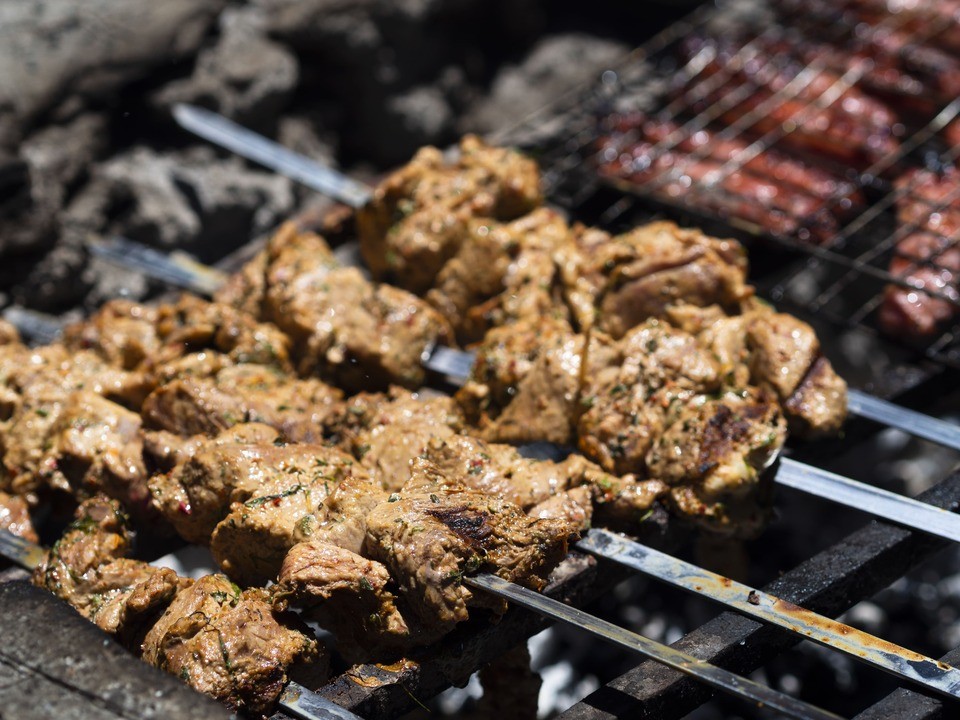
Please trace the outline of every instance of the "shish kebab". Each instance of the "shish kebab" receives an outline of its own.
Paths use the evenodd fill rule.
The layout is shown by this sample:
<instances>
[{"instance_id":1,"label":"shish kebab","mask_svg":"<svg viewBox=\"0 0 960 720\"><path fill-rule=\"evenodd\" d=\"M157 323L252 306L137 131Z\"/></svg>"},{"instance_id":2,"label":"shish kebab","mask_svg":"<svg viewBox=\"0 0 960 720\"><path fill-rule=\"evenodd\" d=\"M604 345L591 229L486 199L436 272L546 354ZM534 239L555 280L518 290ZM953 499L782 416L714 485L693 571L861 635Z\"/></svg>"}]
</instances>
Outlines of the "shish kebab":
<instances>
[{"instance_id":1,"label":"shish kebab","mask_svg":"<svg viewBox=\"0 0 960 720\"><path fill-rule=\"evenodd\" d=\"M236 154L258 163L354 208L360 208L368 203L372 196L371 188L309 158L280 145L211 111L184 104L177 104L173 114L178 123L187 130ZM133 264L141 271L202 294L211 294L227 277L213 269L202 267L183 255L172 263L161 253L116 239L105 244L93 245L93 250L106 257ZM960 450L960 427L891 403L854 389L847 389L848 410L860 416L947 447ZM425 355L423 361L430 370L459 379L468 377L474 361L472 354L437 346L431 353Z\"/></svg>"},{"instance_id":2,"label":"shish kebab","mask_svg":"<svg viewBox=\"0 0 960 720\"><path fill-rule=\"evenodd\" d=\"M773 482L924 532L960 543L960 516L922 502L783 457L773 477ZM155 277L175 280L172 284L207 295L227 279L218 270L205 267L198 268L193 261L171 258L150 248L125 240L115 238L108 243L97 246L101 255L121 265L152 273ZM953 447L957 428L935 418L887 403L867 395L852 392L849 399L850 409L866 407L862 414L878 420L889 412L901 421L916 422L912 428L914 433ZM421 360L425 368L461 385L470 376L476 358L473 353L442 346L434 346L424 353ZM33 320L30 316L18 317L21 325L30 326ZM48 326L40 325L39 329L54 338Z\"/></svg>"},{"instance_id":3,"label":"shish kebab","mask_svg":"<svg viewBox=\"0 0 960 720\"><path fill-rule=\"evenodd\" d=\"M593 529L577 545L578 549L606 558L695 593L706 593L712 599L762 621L775 624L801 636L838 650L902 679L917 683L948 697L960 698L960 670L870 635L837 621L782 601L777 598L605 530ZM599 620L579 610L488 573L464 576L465 584L496 594L557 621L565 622L689 674L716 688L768 704L794 717L797 712L812 713L798 717L834 717L788 699L786 703L763 686L758 686L723 670ZM280 706L296 716L310 720L319 717L351 718L355 716L294 682L289 682L279 699ZM37 544L0 530L0 554L30 570L48 561L46 554Z\"/></svg>"},{"instance_id":4,"label":"shish kebab","mask_svg":"<svg viewBox=\"0 0 960 720\"><path fill-rule=\"evenodd\" d=\"M729 671L616 626L563 603L491 574L480 573L464 578L464 583L517 603L551 619L569 624L696 678L714 688L771 708L797 719L838 720L838 716ZM173 598L150 599L162 607L148 607L154 614L139 621L149 624L151 618L156 621L153 629L138 628L138 632L146 638L143 642L144 658L150 663L172 672L164 657L163 630L179 632L176 627L188 618L178 620L175 610L200 612L193 597L188 597L182 608L176 607L180 597L187 596L205 584L217 588L209 595L231 595L230 586L215 576L205 576L192 585L184 583L168 570L156 569L155 577L181 584ZM359 717L294 681L288 681L277 702L282 709L302 720L352 720ZM34 543L0 529L0 554L36 574L50 573L51 554ZM946 678L949 673L960 675L954 668L940 668L932 661L902 649L901 669L892 669L890 662L879 666L907 679L923 678L916 670L910 671L910 662L929 663L934 672ZM234 604L255 603L261 591L253 590L254 595L238 594ZM824 618L825 622L838 626L837 638L843 648L842 632L856 634L856 630ZM944 687L939 691L958 696L960 690L951 692ZM169 602L169 609L159 615L164 602ZM226 645L220 640L221 651L226 654ZM87 526L94 522L93 518L85 518ZM937 683L926 682L933 689L937 689ZM68 529L66 537L78 529ZM898 654L887 650L887 657ZM139 614L146 614L142 608L138 608ZM88 528L78 532L91 533Z\"/></svg>"}]
</instances>

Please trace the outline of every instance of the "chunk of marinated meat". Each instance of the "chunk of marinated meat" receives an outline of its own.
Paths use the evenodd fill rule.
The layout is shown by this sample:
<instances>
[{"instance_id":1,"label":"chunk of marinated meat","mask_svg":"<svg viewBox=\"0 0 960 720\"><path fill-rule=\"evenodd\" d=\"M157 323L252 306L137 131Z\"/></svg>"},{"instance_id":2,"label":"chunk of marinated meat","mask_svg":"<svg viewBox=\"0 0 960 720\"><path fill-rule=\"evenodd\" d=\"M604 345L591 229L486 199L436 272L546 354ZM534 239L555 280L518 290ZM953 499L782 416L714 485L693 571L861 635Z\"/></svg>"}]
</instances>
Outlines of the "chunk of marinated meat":
<instances>
[{"instance_id":1,"label":"chunk of marinated meat","mask_svg":"<svg viewBox=\"0 0 960 720\"><path fill-rule=\"evenodd\" d=\"M15 346L0 346L0 387L19 396L36 396L68 393L75 390L88 390L132 409L138 409L152 387L151 381L141 372L124 370L110 365L92 351L70 351L62 345L55 344L34 348Z\"/></svg>"},{"instance_id":2,"label":"chunk of marinated meat","mask_svg":"<svg viewBox=\"0 0 960 720\"><path fill-rule=\"evenodd\" d=\"M211 442L218 444L267 444L274 443L281 439L280 432L273 427L259 423L241 423L223 431L214 438L204 435L196 435L185 437L162 430L146 430L141 432L144 460L152 474L170 472L193 456L197 451Z\"/></svg>"},{"instance_id":3,"label":"chunk of marinated meat","mask_svg":"<svg viewBox=\"0 0 960 720\"><path fill-rule=\"evenodd\" d=\"M178 592L189 584L189 580L179 577L172 569L155 567L140 561L122 558L99 567L97 583L89 589L95 590L92 621L103 630L117 637L118 641L132 651L139 652L146 634Z\"/></svg>"},{"instance_id":4,"label":"chunk of marinated meat","mask_svg":"<svg viewBox=\"0 0 960 720\"><path fill-rule=\"evenodd\" d=\"M229 276L225 283L217 291L213 297L215 302L233 307L254 317L258 318L262 316L263 309L262 305L266 290L266 274L268 259L266 251L262 250L244 264L239 271ZM296 232L292 226L283 226L292 232Z\"/></svg>"},{"instance_id":5,"label":"chunk of marinated meat","mask_svg":"<svg viewBox=\"0 0 960 720\"><path fill-rule=\"evenodd\" d=\"M769 388L776 394L793 433L802 436L814 436L834 434L840 430L847 414L846 383L836 373L829 361L821 353L819 341L812 327L789 314L777 313L769 306L758 301L746 302L742 314L727 316L718 308L676 307L670 317L698 335L699 340L719 360L724 386L734 388L756 385Z\"/></svg>"},{"instance_id":6,"label":"chunk of marinated meat","mask_svg":"<svg viewBox=\"0 0 960 720\"><path fill-rule=\"evenodd\" d=\"M306 469L285 460L284 472L275 474L260 485L245 502L233 502L228 515L217 524L210 539L211 551L221 569L234 580L244 585L262 585L276 577L288 551L299 542L315 537L355 552L360 551L366 530L365 518L368 512L385 497L382 486L344 454L329 448L323 455L316 453L297 458L310 464ZM294 448L309 446L288 446Z\"/></svg>"},{"instance_id":7,"label":"chunk of marinated meat","mask_svg":"<svg viewBox=\"0 0 960 720\"><path fill-rule=\"evenodd\" d=\"M29 506L24 498L0 491L0 528L34 543L38 543L39 539L33 526L29 512Z\"/></svg>"},{"instance_id":8,"label":"chunk of marinated meat","mask_svg":"<svg viewBox=\"0 0 960 720\"><path fill-rule=\"evenodd\" d=\"M632 330L618 342L596 338L586 363L577 424L578 445L583 452L607 471L622 475L633 473L645 476L645 457L653 442L663 433L669 406L697 394L712 392L719 388L721 379L718 364L709 351L699 345L696 338L659 320L650 320Z\"/></svg>"},{"instance_id":9,"label":"chunk of marinated meat","mask_svg":"<svg viewBox=\"0 0 960 720\"><path fill-rule=\"evenodd\" d=\"M293 617L273 610L266 592L260 589L240 590L223 575L213 575L202 578L178 593L165 612L147 634L143 644L143 660L181 678L197 690L212 696L234 709L241 709L254 713L266 712L272 708L288 679L288 671L291 666L316 662L319 656L317 643L309 636L306 628Z\"/></svg>"},{"instance_id":10,"label":"chunk of marinated meat","mask_svg":"<svg viewBox=\"0 0 960 720\"><path fill-rule=\"evenodd\" d=\"M70 353L61 345L51 345L34 350L13 346L4 346L0 358L0 405L5 422L0 427L0 444L5 472L0 477L0 489L27 497L32 504L36 499L36 494L46 487L66 491L71 489L55 463L56 456L50 454L62 412L75 394L82 393L88 397L95 395L105 398L103 405L114 407L119 416L127 417L123 409L107 400L138 407L146 388L144 376L114 368L88 350Z\"/></svg>"},{"instance_id":11,"label":"chunk of marinated meat","mask_svg":"<svg viewBox=\"0 0 960 720\"><path fill-rule=\"evenodd\" d=\"M569 319L561 294L561 285L554 255L560 248L573 244L570 229L558 213L546 208L539 208L523 217L506 224L493 223L487 220L474 220L469 226L469 234L455 256L444 265L425 298L444 315L455 329L459 341L465 344L481 340L488 330L522 319L547 316Z\"/></svg>"},{"instance_id":12,"label":"chunk of marinated meat","mask_svg":"<svg viewBox=\"0 0 960 720\"><path fill-rule=\"evenodd\" d=\"M762 310L751 315L747 333L752 382L775 390L794 433L809 436L836 434L841 428L847 415L847 387L845 381L837 375L829 361L821 354L819 341L812 327L790 315Z\"/></svg>"},{"instance_id":13,"label":"chunk of marinated meat","mask_svg":"<svg viewBox=\"0 0 960 720\"><path fill-rule=\"evenodd\" d=\"M698 396L672 411L666 430L654 443L647 456L647 465L650 475L671 486L667 498L676 513L682 518L717 533L747 537L756 534L764 525L770 509L769 499L770 481L763 471L777 456L786 439L786 422L772 394L759 388L727 395L719 399Z\"/></svg>"},{"instance_id":14,"label":"chunk of marinated meat","mask_svg":"<svg viewBox=\"0 0 960 720\"><path fill-rule=\"evenodd\" d=\"M209 302L195 296L183 295L175 304L161 304L157 310L156 329L163 346L157 362L161 363L189 353L208 350L226 355L233 363L259 365L273 367L285 373L292 371L290 356L290 339L273 324L257 321L255 317L226 304Z\"/></svg>"},{"instance_id":15,"label":"chunk of marinated meat","mask_svg":"<svg viewBox=\"0 0 960 720\"><path fill-rule=\"evenodd\" d=\"M53 481L54 485L65 484L75 497L84 498L100 493L120 501L126 509L141 518L145 517L149 498L146 469L143 461L140 416L133 412L92 392L78 391L68 395L49 434L50 446L41 462L41 467L50 467L63 482Z\"/></svg>"},{"instance_id":16,"label":"chunk of marinated meat","mask_svg":"<svg viewBox=\"0 0 960 720\"><path fill-rule=\"evenodd\" d=\"M443 396L427 397L393 388L388 400L362 406L363 399L350 404L357 426L342 433L342 444L359 459L362 464L390 490L398 489L409 479L410 462L423 452L431 438L451 436L463 427L463 417L454 399Z\"/></svg>"},{"instance_id":17,"label":"chunk of marinated meat","mask_svg":"<svg viewBox=\"0 0 960 720\"><path fill-rule=\"evenodd\" d=\"M593 509L591 488L584 486L579 486L566 491L561 491L529 509L526 514L536 518L559 520L577 528L582 532L586 532L592 525Z\"/></svg>"},{"instance_id":18,"label":"chunk of marinated meat","mask_svg":"<svg viewBox=\"0 0 960 720\"><path fill-rule=\"evenodd\" d=\"M408 164L390 176L375 189L372 199L357 212L357 224L364 261L375 277L420 294L429 289L446 261L455 255L465 238L469 221L475 217L502 221L514 219L532 210L540 203L539 174L535 163L512 150L490 147L472 135L461 140L457 161L448 164L439 150L429 147L421 149Z\"/></svg>"},{"instance_id":19,"label":"chunk of marinated meat","mask_svg":"<svg viewBox=\"0 0 960 720\"><path fill-rule=\"evenodd\" d=\"M572 440L579 396L581 366L585 337L574 333L567 323L544 318L539 321L525 321L492 330L476 350L476 359L469 379L456 395L468 421L482 438L495 441L515 443L542 441L569 444Z\"/></svg>"},{"instance_id":20,"label":"chunk of marinated meat","mask_svg":"<svg viewBox=\"0 0 960 720\"><path fill-rule=\"evenodd\" d=\"M214 435L237 424L255 422L269 425L283 432L288 438L306 441L321 438L325 421L336 414L341 392L318 380L289 378L270 368L258 365L225 366L212 377L193 376L187 375L158 387L144 402L142 413L146 426L182 435Z\"/></svg>"},{"instance_id":21,"label":"chunk of marinated meat","mask_svg":"<svg viewBox=\"0 0 960 720\"><path fill-rule=\"evenodd\" d=\"M617 339L646 319L663 317L671 305L683 302L699 306L718 304L732 309L754 292L746 282L746 255L741 245L733 240L723 240L707 236L698 230L680 228L672 222L653 222L614 237L595 229L585 229L576 236L577 243L575 252L561 253L560 261L567 300L581 329L596 327Z\"/></svg>"},{"instance_id":22,"label":"chunk of marinated meat","mask_svg":"<svg viewBox=\"0 0 960 720\"><path fill-rule=\"evenodd\" d=\"M66 326L63 335L63 344L70 350L90 350L100 356L110 365L129 370L135 369L142 363L156 354L160 346L156 328L157 312L156 308L117 298L106 303L91 318Z\"/></svg>"},{"instance_id":23,"label":"chunk of marinated meat","mask_svg":"<svg viewBox=\"0 0 960 720\"><path fill-rule=\"evenodd\" d=\"M370 282L354 267L337 267L324 240L316 235L298 235L295 242L281 243L273 239L269 246L270 257L267 275L266 317L274 322L294 340L300 375L316 375L350 391L384 388L393 382L414 389L423 384L425 373L419 361L427 347L453 339L452 330L440 314L421 299L403 290Z\"/></svg>"},{"instance_id":24,"label":"chunk of marinated meat","mask_svg":"<svg viewBox=\"0 0 960 720\"><path fill-rule=\"evenodd\" d=\"M482 594L474 595L462 582L463 575L477 570L494 573L505 579L538 589L545 585L547 575L566 554L568 541L578 535L578 527L562 519L530 517L517 506L483 492L471 491L456 478L446 478L431 462L418 458L413 462L411 479L402 490L374 508L367 518L367 554L373 559L383 563L399 584L400 591L420 623L447 631L468 617L468 606L484 607L503 613L504 603Z\"/></svg>"},{"instance_id":25,"label":"chunk of marinated meat","mask_svg":"<svg viewBox=\"0 0 960 720\"><path fill-rule=\"evenodd\" d=\"M182 537L190 542L206 544L218 523L226 517L233 505L254 501L251 510L264 505L279 508L278 521L289 509L297 519L283 518L282 523L296 522L304 513L297 514L313 496L316 501L314 508L327 495L326 486L333 487L354 471L354 460L346 454L326 446L303 444L292 445L220 443L211 440L198 450L185 462L169 474L155 476L148 481L155 504ZM260 549L255 547L249 550L255 553Z\"/></svg>"},{"instance_id":26,"label":"chunk of marinated meat","mask_svg":"<svg viewBox=\"0 0 960 720\"><path fill-rule=\"evenodd\" d=\"M316 642L308 636L302 623L272 608L265 590L242 591L222 575L207 576L195 582L177 576L173 571L123 557L129 552L131 538L127 521L117 502L98 496L79 505L77 519L34 571L33 582L66 600L80 612L156 667L166 670L234 708L263 713L272 706L286 682L288 668L297 663L312 663L320 659Z\"/></svg>"},{"instance_id":27,"label":"chunk of marinated meat","mask_svg":"<svg viewBox=\"0 0 960 720\"><path fill-rule=\"evenodd\" d=\"M612 476L582 456L573 454L561 462L525 458L513 446L491 443L464 435L454 435L446 439L434 438L423 451L423 457L436 465L443 475L460 480L469 489L484 492L516 505L534 517L567 519L583 530L588 529L594 514L602 523L626 530L632 529L648 515L656 500L666 492L666 486L658 480L638 481L634 475Z\"/></svg>"},{"instance_id":28,"label":"chunk of marinated meat","mask_svg":"<svg viewBox=\"0 0 960 720\"><path fill-rule=\"evenodd\" d=\"M34 571L33 582L68 602L85 617L114 635L129 648L136 649L146 630L172 598L183 583L172 570L154 567L125 557L131 551L131 535L128 522L118 502L99 496L83 502L78 508L75 521L54 545Z\"/></svg>"},{"instance_id":29,"label":"chunk of marinated meat","mask_svg":"<svg viewBox=\"0 0 960 720\"><path fill-rule=\"evenodd\" d=\"M292 547L284 560L274 591L274 603L283 609L289 604L303 609L305 615L336 635L338 650L350 661L368 661L372 658L390 659L411 646L430 643L442 636L443 632L416 624L399 609L393 581L383 564L322 540L312 539Z\"/></svg>"}]
</instances>

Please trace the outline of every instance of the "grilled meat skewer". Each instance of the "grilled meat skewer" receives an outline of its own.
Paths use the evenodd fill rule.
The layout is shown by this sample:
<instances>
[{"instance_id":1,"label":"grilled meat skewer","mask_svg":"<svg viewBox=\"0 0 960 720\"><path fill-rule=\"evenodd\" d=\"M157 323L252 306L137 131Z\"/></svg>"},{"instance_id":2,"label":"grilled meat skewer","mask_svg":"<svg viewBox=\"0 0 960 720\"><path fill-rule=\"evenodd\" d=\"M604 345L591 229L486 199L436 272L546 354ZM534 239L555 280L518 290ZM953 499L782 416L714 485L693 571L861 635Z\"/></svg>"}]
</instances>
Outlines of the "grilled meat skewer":
<instances>
[{"instance_id":1,"label":"grilled meat skewer","mask_svg":"<svg viewBox=\"0 0 960 720\"><path fill-rule=\"evenodd\" d=\"M110 633L147 662L180 677L189 684L232 707L263 714L276 703L292 666L323 663L318 645L295 618L273 610L263 589L241 590L222 575L210 575L195 582L178 576L173 571L126 558L130 548L130 529L117 502L100 498L91 498L79 506L76 521L34 570L34 582L72 604L82 615Z\"/></svg>"}]
</instances>

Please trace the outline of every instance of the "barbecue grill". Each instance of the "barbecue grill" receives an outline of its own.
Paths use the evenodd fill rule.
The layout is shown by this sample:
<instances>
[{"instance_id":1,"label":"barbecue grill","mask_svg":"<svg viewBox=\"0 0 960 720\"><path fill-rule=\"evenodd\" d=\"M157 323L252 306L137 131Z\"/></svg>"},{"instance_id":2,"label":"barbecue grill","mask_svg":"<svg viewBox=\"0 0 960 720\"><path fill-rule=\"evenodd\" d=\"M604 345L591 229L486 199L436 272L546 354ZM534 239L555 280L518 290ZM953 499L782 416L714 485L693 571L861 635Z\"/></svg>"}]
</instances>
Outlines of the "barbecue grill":
<instances>
[{"instance_id":1,"label":"barbecue grill","mask_svg":"<svg viewBox=\"0 0 960 720\"><path fill-rule=\"evenodd\" d=\"M902 345L878 332L874 318L885 286L911 286L886 270L892 248L903 235L889 212L905 191L894 189L880 167L869 166L851 177L872 201L827 244L815 246L795 237L768 233L734 217L719 217L678 202L665 202L642 188L604 182L594 172L597 121L625 103L649 111L671 105L666 93L678 43L692 34L735 25L747 41L767 31L769 17L750 4L701 10L657 36L620 65L605 72L599 83L563 99L557 106L498 136L497 141L525 148L539 157L551 199L577 218L615 229L665 214L690 221L718 234L734 235L750 243L755 282L763 294L817 327L829 355L851 384L923 409L932 407L945 388L957 388L960 348L957 326L947 328L922 346ZM514 607L496 626L473 620L433 647L397 666L363 665L351 669L317 690L321 695L367 718L394 718L451 685L462 685L472 672L547 624L531 612ZM876 521L833 544L765 586L764 590L785 600L833 617L871 596L947 546L946 542ZM701 685L654 662L645 662L594 692L561 715L568 718L636 716L681 718L711 696ZM675 643L681 649L742 674L751 673L803 638L726 611ZM577 606L596 600L628 573L584 553L572 552L545 593ZM875 425L852 420L844 439L793 447L794 457L832 468L841 454L861 458L874 448ZM924 163L924 151L936 149L934 136L960 112L960 101L946 104L914 122L901 142L901 154L885 163ZM945 701L900 688L864 711L860 717L939 717L950 713ZM954 471L921 495L923 501L952 511L960 509L960 473ZM646 543L675 551L684 540L667 522L647 524ZM759 151L781 142L784 133L772 133L760 139ZM955 159L952 151L938 152L936 161L947 164ZM872 466L861 470L862 479L877 481ZM712 112L709 108L689 114L691 122ZM848 355L849 347L868 347L868 353ZM735 173L740 165L731 163L723 171ZM957 662L960 657L952 653L943 660ZM840 37L846 28L832 29Z\"/></svg>"}]
</instances>

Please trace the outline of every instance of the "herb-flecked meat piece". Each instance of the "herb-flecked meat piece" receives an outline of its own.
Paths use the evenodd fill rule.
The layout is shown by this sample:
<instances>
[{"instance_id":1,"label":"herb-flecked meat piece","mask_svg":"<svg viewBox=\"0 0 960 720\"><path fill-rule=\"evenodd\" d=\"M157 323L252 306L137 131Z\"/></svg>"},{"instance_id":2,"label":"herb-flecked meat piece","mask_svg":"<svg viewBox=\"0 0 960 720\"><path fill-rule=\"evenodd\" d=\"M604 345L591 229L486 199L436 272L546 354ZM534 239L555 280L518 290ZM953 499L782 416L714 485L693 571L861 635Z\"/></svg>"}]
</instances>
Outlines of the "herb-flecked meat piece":
<instances>
[{"instance_id":1,"label":"herb-flecked meat piece","mask_svg":"<svg viewBox=\"0 0 960 720\"><path fill-rule=\"evenodd\" d=\"M678 307L671 313L675 321L697 333L701 343L713 353L720 363L725 386L740 387L750 384L768 388L774 392L790 425L791 432L805 437L834 434L840 430L847 416L847 385L837 374L828 359L822 355L819 341L812 327L789 314L775 312L771 307L758 301L746 303L741 314L727 316L715 308Z\"/></svg>"},{"instance_id":2,"label":"herb-flecked meat piece","mask_svg":"<svg viewBox=\"0 0 960 720\"><path fill-rule=\"evenodd\" d=\"M557 252L572 245L573 241L570 229L558 213L545 207L537 209L510 223L497 223L487 220L472 220L468 227L469 235L454 256L443 266L430 290L425 295L426 299L444 315L455 329L458 340L464 344L480 341L489 329L523 319L546 317L570 319L563 301L559 270L554 258Z\"/></svg>"},{"instance_id":3,"label":"herb-flecked meat piece","mask_svg":"<svg viewBox=\"0 0 960 720\"><path fill-rule=\"evenodd\" d=\"M741 245L733 240L722 240L705 235L698 230L680 228L672 222L657 222L641 226L621 235L612 236L590 227L576 234L576 246L572 251L564 253L560 261L567 299L581 330L594 327L618 339L629 330L647 319L664 317L669 306L680 302L700 306L716 304L734 309L754 292L746 282L746 255Z\"/></svg>"},{"instance_id":4,"label":"herb-flecked meat piece","mask_svg":"<svg viewBox=\"0 0 960 720\"><path fill-rule=\"evenodd\" d=\"M672 408L664 433L654 442L647 456L647 467L650 474L671 487L667 499L678 516L717 533L746 537L755 536L765 525L771 506L769 501L770 481L763 471L779 452L786 440L786 422L776 400L768 390L750 389L735 393L727 393L717 399L705 396L697 396Z\"/></svg>"},{"instance_id":5,"label":"herb-flecked meat piece","mask_svg":"<svg viewBox=\"0 0 960 720\"><path fill-rule=\"evenodd\" d=\"M275 606L282 608L297 606L305 616L335 634L338 651L351 662L368 662L372 660L391 660L413 647L431 643L443 635L443 630L418 624L403 600L397 596L397 587L384 564L319 538L302 542L293 547L284 559L273 594Z\"/></svg>"},{"instance_id":6,"label":"herb-flecked meat piece","mask_svg":"<svg viewBox=\"0 0 960 720\"><path fill-rule=\"evenodd\" d=\"M306 627L294 617L274 610L264 589L241 590L223 575L209 575L198 580L179 592L164 613L146 635L143 645L143 659L148 663L179 677L197 690L212 696L232 708L254 713L265 713L274 706L288 679L288 670L292 665L314 663L319 659L318 646Z\"/></svg>"},{"instance_id":7,"label":"herb-flecked meat piece","mask_svg":"<svg viewBox=\"0 0 960 720\"><path fill-rule=\"evenodd\" d=\"M597 333L584 375L585 381L581 394L577 431L579 448L608 471L621 475L632 473L645 474L645 456L654 440L662 434L670 405L694 394L716 391L720 386L720 369L709 350L700 346L695 337L659 320L650 320L633 329L619 341L601 340Z\"/></svg>"},{"instance_id":8,"label":"herb-flecked meat piece","mask_svg":"<svg viewBox=\"0 0 960 720\"><path fill-rule=\"evenodd\" d=\"M254 422L271 425L293 439L319 438L326 421L336 416L342 395L340 391L316 379L301 379L289 377L272 368L259 365L228 365L216 371L212 376L184 374L158 387L143 403L144 425L182 435L214 435L240 423Z\"/></svg>"},{"instance_id":9,"label":"herb-flecked meat piece","mask_svg":"<svg viewBox=\"0 0 960 720\"><path fill-rule=\"evenodd\" d=\"M185 583L172 570L155 567L126 557L131 551L131 534L127 518L117 502L103 497L95 497L82 503L77 509L75 521L49 551L44 561L33 572L33 582L68 602L84 616L106 631L114 635L129 648L136 650L147 629Z\"/></svg>"},{"instance_id":10,"label":"herb-flecked meat piece","mask_svg":"<svg viewBox=\"0 0 960 720\"><path fill-rule=\"evenodd\" d=\"M444 476L431 462L419 458L413 461L411 479L403 488L375 507L368 516L366 551L371 558L383 563L398 583L400 591L417 620L427 626L448 630L468 617L468 607L485 607L500 613L505 609L503 602L480 594L474 595L462 582L463 575L477 570L494 573L507 580L537 589L545 585L547 575L566 554L568 541L578 536L578 527L556 518L533 518L511 503L485 493L468 489L458 478Z\"/></svg>"},{"instance_id":11,"label":"herb-flecked meat piece","mask_svg":"<svg viewBox=\"0 0 960 720\"><path fill-rule=\"evenodd\" d=\"M354 552L360 552L366 530L366 515L385 495L381 484L348 456L332 448L301 456L306 466L287 462L283 472L278 472L261 484L249 500L232 503L230 511L217 525L211 537L211 551L223 571L241 584L252 585L275 579L289 550L301 541L316 538ZM305 446L289 446L291 455L299 456Z\"/></svg>"},{"instance_id":12,"label":"herb-flecked meat piece","mask_svg":"<svg viewBox=\"0 0 960 720\"><path fill-rule=\"evenodd\" d=\"M70 492L69 486L50 454L62 413L75 394L96 395L105 399L102 405L112 407L120 416L125 414L122 406L138 408L145 394L147 385L142 374L123 370L109 366L99 357L88 351L69 353L60 344L34 349L11 345L0 347L0 446L5 472L0 475L0 489L26 497L31 504L36 502L38 493L48 488Z\"/></svg>"},{"instance_id":13,"label":"herb-flecked meat piece","mask_svg":"<svg viewBox=\"0 0 960 720\"><path fill-rule=\"evenodd\" d=\"M336 484L352 471L354 460L343 453L323 445L221 443L211 440L169 474L153 476L150 481L150 488L156 505L183 538L191 542L206 544L218 523L227 516L233 504L254 500L254 506L277 502L280 507L284 497L314 494L318 502L326 496L325 485Z\"/></svg>"},{"instance_id":14,"label":"herb-flecked meat piece","mask_svg":"<svg viewBox=\"0 0 960 720\"><path fill-rule=\"evenodd\" d=\"M420 364L420 356L430 345L452 341L453 333L443 317L423 300L401 289L367 280L357 268L338 266L324 240L317 235L299 234L289 224L269 243L265 314L293 339L300 375L315 375L349 391L380 389L394 383L415 389L424 383L425 372Z\"/></svg>"},{"instance_id":15,"label":"herb-flecked meat piece","mask_svg":"<svg viewBox=\"0 0 960 720\"><path fill-rule=\"evenodd\" d=\"M454 435L445 439L433 438L424 451L423 458L434 463L445 476L459 479L468 489L482 491L516 505L532 516L563 518L578 524L581 530L588 529L594 516L602 524L626 530L634 529L648 515L656 500L666 492L667 487L659 480L637 480L636 475L613 476L580 455L574 454L559 462L526 458L513 446L486 442L466 435Z\"/></svg>"},{"instance_id":16,"label":"herb-flecked meat piece","mask_svg":"<svg viewBox=\"0 0 960 720\"><path fill-rule=\"evenodd\" d=\"M174 674L198 690L213 696L233 708L260 714L271 709L286 682L288 668L296 664L318 663L321 659L316 641L308 635L305 627L294 618L274 610L264 589L242 591L222 575L207 576L196 581L178 577L174 571L124 557L130 552L131 536L127 521L117 502L97 497L80 504L76 520L33 573L33 582L59 596L150 664Z\"/></svg>"},{"instance_id":17,"label":"herb-flecked meat piece","mask_svg":"<svg viewBox=\"0 0 960 720\"><path fill-rule=\"evenodd\" d=\"M362 464L390 490L399 489L409 478L411 460L423 453L431 438L451 436L463 427L463 417L454 399L444 396L426 397L394 387L387 396L358 395L346 403L352 425L341 432L341 445L357 456Z\"/></svg>"},{"instance_id":18,"label":"herb-flecked meat piece","mask_svg":"<svg viewBox=\"0 0 960 720\"><path fill-rule=\"evenodd\" d=\"M157 312L156 308L126 300L116 299L107 302L93 315L86 320L68 325L63 331L63 343L69 350L92 350L111 365L130 370L136 368L149 358L155 356L161 344L156 328Z\"/></svg>"},{"instance_id":19,"label":"herb-flecked meat piece","mask_svg":"<svg viewBox=\"0 0 960 720\"><path fill-rule=\"evenodd\" d=\"M53 480L53 484L67 486L75 497L84 498L102 493L121 502L127 510L141 519L145 518L149 496L147 485L147 471L142 459L141 416L90 391L76 391L66 397L56 421L50 429L49 440L50 445L41 464L61 480Z\"/></svg>"},{"instance_id":20,"label":"herb-flecked meat piece","mask_svg":"<svg viewBox=\"0 0 960 720\"><path fill-rule=\"evenodd\" d=\"M578 407L581 379L581 366L586 337L573 332L566 322L544 319L524 321L491 330L476 349L476 359L469 379L456 395L467 419L478 435L491 441L516 443L544 441L566 444L572 443Z\"/></svg>"},{"instance_id":21,"label":"herb-flecked meat piece","mask_svg":"<svg viewBox=\"0 0 960 720\"><path fill-rule=\"evenodd\" d=\"M377 186L370 201L357 212L357 226L364 260L375 278L392 283L418 294L426 293L447 260L455 255L467 236L469 221L474 218L488 218L495 221L509 221L533 210L541 201L538 170L534 162L511 150L487 146L475 136L467 136L461 141L457 161L448 163L438 149L431 147L422 148L410 162Z\"/></svg>"},{"instance_id":22,"label":"herb-flecked meat piece","mask_svg":"<svg viewBox=\"0 0 960 720\"><path fill-rule=\"evenodd\" d=\"M289 339L272 324L257 321L256 317L226 304L207 301L185 293L174 303L146 306L120 300L110 301L92 317L65 329L64 344L71 350L90 349L110 364L125 369L147 369L172 361L181 356L205 350L223 354L234 363L263 364L288 372L292 369L289 357Z\"/></svg>"}]
</instances>

